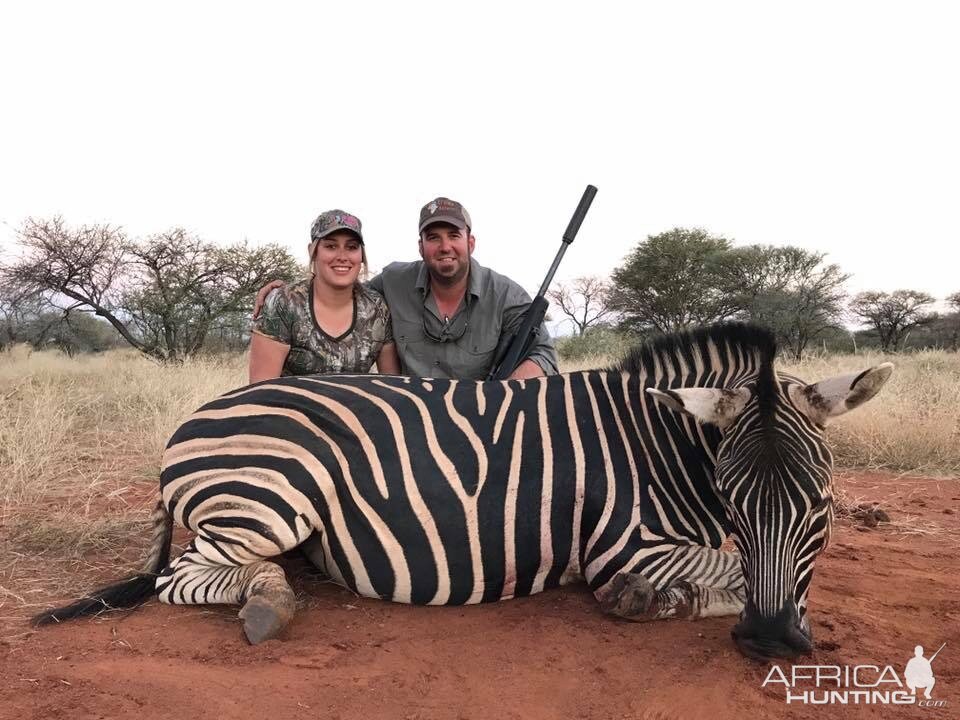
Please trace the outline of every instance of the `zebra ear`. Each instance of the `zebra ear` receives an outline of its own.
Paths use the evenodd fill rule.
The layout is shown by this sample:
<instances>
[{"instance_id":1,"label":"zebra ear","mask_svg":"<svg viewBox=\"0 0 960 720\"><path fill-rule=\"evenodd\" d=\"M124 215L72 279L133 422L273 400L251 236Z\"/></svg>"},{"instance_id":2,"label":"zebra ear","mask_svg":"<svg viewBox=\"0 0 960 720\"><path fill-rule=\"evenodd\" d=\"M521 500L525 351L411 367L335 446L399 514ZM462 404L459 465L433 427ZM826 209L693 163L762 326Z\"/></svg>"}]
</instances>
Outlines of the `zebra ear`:
<instances>
[{"instance_id":1,"label":"zebra ear","mask_svg":"<svg viewBox=\"0 0 960 720\"><path fill-rule=\"evenodd\" d=\"M685 388L661 390L654 388L647 388L647 392L656 400L675 410L685 412L705 423L713 424L722 429L730 425L743 410L751 397L751 391L745 388L733 390L718 388Z\"/></svg>"},{"instance_id":2,"label":"zebra ear","mask_svg":"<svg viewBox=\"0 0 960 720\"><path fill-rule=\"evenodd\" d=\"M886 362L862 372L833 377L810 385L790 385L788 389L791 399L798 409L816 423L823 425L831 418L841 415L860 406L875 396L881 389L890 377L895 366L891 363Z\"/></svg>"}]
</instances>

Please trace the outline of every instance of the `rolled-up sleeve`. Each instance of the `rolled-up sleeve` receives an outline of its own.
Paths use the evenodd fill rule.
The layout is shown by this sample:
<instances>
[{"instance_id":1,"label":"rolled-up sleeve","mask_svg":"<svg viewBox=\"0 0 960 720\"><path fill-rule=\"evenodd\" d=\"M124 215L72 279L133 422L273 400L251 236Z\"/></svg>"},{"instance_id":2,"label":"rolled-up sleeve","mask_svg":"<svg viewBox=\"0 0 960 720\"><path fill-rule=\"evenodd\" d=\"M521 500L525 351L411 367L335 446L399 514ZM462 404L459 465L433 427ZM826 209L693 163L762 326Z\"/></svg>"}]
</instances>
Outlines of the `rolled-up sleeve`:
<instances>
[{"instance_id":1,"label":"rolled-up sleeve","mask_svg":"<svg viewBox=\"0 0 960 720\"><path fill-rule=\"evenodd\" d=\"M531 298L522 287L510 281L506 294L506 300L503 312L503 320L502 339L505 340L518 330L523 321L524 315L531 305ZM529 353L523 360L532 360L548 375L558 374L559 370L556 351L551 337L544 323L541 322Z\"/></svg>"}]
</instances>

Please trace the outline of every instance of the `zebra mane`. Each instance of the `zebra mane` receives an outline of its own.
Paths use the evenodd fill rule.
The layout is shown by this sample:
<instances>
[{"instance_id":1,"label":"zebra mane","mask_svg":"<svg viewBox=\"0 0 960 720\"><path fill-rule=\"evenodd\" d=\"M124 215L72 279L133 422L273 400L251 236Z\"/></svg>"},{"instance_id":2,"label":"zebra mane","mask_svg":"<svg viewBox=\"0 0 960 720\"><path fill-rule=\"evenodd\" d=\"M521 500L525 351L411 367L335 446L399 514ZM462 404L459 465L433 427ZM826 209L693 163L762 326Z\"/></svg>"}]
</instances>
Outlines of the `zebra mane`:
<instances>
[{"instance_id":1,"label":"zebra mane","mask_svg":"<svg viewBox=\"0 0 960 720\"><path fill-rule=\"evenodd\" d=\"M757 358L757 370L755 391L764 417L772 417L775 408L777 396L774 366L777 347L774 335L767 329L756 324L736 322L724 322L689 330L652 336L634 348L618 363L607 369L614 371L655 375L658 357L683 357L689 366L693 368L695 355L705 358L709 357L708 343L712 342L721 353L721 357L725 356L724 349L729 348L734 358L740 355Z\"/></svg>"}]
</instances>

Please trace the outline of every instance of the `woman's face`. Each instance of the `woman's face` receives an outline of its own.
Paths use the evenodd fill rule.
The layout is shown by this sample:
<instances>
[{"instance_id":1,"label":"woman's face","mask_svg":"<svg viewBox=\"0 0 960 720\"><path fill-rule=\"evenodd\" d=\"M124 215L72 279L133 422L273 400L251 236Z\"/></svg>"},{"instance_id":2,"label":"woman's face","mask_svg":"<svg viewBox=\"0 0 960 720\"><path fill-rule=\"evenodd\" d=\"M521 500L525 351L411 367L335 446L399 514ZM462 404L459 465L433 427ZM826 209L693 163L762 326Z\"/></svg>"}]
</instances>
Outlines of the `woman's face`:
<instances>
[{"instance_id":1,"label":"woman's face","mask_svg":"<svg viewBox=\"0 0 960 720\"><path fill-rule=\"evenodd\" d=\"M362 245L359 239L353 234L347 231L337 231L320 240L315 251L313 262L313 268L315 277L328 286L336 288L352 287L356 282L362 267L363 257Z\"/></svg>"}]
</instances>

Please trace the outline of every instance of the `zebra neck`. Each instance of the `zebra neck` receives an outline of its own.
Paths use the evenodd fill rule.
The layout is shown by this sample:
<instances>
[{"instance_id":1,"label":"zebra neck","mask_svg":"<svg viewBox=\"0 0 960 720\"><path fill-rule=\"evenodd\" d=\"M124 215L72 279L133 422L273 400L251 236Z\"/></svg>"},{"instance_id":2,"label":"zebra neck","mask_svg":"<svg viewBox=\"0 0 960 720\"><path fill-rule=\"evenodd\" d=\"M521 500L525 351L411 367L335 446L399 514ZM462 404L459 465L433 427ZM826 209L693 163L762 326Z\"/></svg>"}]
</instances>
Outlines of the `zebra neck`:
<instances>
[{"instance_id":1,"label":"zebra neck","mask_svg":"<svg viewBox=\"0 0 960 720\"><path fill-rule=\"evenodd\" d=\"M643 390L653 384L644 374L615 371L590 371L569 375L568 383L577 411L569 425L577 430L582 451L582 483L584 500L580 517L582 557L596 556L607 542L615 545L625 534L637 530L652 541L666 539L718 547L727 534L725 514L714 488L713 473L720 434L715 428L702 425L657 403Z\"/></svg>"}]
</instances>

